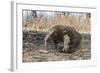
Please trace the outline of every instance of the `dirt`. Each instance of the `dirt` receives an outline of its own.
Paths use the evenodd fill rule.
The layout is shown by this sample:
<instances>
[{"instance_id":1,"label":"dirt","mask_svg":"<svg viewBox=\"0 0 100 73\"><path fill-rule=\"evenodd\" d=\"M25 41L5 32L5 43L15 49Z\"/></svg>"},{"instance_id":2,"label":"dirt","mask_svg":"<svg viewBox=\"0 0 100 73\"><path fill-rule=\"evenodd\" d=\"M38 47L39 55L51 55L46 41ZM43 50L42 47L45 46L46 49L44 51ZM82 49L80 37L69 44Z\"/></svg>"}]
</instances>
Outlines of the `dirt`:
<instances>
[{"instance_id":1,"label":"dirt","mask_svg":"<svg viewBox=\"0 0 100 73\"><path fill-rule=\"evenodd\" d=\"M23 48L22 57L23 55L22 59L23 58L22 60L24 63L29 62L40 62L55 61L60 61L75 60L86 60L91 59L91 44L90 35L88 34L89 35L85 34L82 34L83 38L83 39L80 46L82 46L75 51L76 52L70 53L65 53L57 51L55 47L54 49L54 45L49 43L50 44L48 48L48 49L44 47L44 38L46 34L47 33L41 32L35 32L29 31L31 32L23 32Z\"/></svg>"}]
</instances>

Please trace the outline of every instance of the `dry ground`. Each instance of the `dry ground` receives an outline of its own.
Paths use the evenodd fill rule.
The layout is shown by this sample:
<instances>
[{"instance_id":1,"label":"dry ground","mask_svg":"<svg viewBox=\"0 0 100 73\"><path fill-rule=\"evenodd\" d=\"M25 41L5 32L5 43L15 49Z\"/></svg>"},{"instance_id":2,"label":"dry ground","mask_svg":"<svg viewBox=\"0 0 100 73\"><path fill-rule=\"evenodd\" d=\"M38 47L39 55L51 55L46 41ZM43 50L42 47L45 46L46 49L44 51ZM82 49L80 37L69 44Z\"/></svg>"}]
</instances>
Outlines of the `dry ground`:
<instances>
[{"instance_id":1,"label":"dry ground","mask_svg":"<svg viewBox=\"0 0 100 73\"><path fill-rule=\"evenodd\" d=\"M49 45L49 49L44 48L44 41L45 33L41 32L43 33L38 32L40 33L36 32L24 32L23 35L23 50L22 54L23 56L22 58L24 59L22 59L24 63L29 62L43 62L47 61L45 62L50 61L62 61L66 60L64 61L69 60L87 60L91 58L91 46L90 35L82 34L84 39L82 40L81 47L76 50L77 51L69 54L67 53L62 53L55 50L53 46L54 45Z\"/></svg>"},{"instance_id":2,"label":"dry ground","mask_svg":"<svg viewBox=\"0 0 100 73\"><path fill-rule=\"evenodd\" d=\"M73 60L87 60L91 58L91 50L89 49L79 49L79 50L75 52L70 54L66 53L60 53L56 51L52 50L38 50L32 49L30 50L24 50L23 53L23 62L39 62L52 61L60 61Z\"/></svg>"}]
</instances>

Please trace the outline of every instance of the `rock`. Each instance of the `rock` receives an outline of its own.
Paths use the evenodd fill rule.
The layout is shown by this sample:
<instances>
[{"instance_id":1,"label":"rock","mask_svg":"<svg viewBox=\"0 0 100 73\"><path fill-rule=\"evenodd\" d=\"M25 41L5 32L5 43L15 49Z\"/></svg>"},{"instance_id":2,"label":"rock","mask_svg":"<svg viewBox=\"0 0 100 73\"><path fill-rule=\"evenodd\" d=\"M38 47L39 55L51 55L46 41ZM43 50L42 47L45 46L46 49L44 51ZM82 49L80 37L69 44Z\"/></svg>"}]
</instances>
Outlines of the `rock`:
<instances>
[{"instance_id":1,"label":"rock","mask_svg":"<svg viewBox=\"0 0 100 73\"><path fill-rule=\"evenodd\" d=\"M42 57L40 56L36 55L38 56L34 56L35 59L38 58Z\"/></svg>"},{"instance_id":2,"label":"rock","mask_svg":"<svg viewBox=\"0 0 100 73\"><path fill-rule=\"evenodd\" d=\"M37 50L41 53L43 53L47 54L49 52L45 50Z\"/></svg>"}]
</instances>

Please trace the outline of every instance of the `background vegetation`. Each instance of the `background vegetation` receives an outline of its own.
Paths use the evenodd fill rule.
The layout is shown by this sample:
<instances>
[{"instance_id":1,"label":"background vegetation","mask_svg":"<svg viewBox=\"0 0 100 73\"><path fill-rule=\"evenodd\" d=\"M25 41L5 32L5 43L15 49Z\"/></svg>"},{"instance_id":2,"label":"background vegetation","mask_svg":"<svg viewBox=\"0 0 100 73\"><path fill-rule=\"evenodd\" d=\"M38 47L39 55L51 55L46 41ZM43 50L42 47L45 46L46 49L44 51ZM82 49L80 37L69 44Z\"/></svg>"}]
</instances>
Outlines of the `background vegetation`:
<instances>
[{"instance_id":1,"label":"background vegetation","mask_svg":"<svg viewBox=\"0 0 100 73\"><path fill-rule=\"evenodd\" d=\"M91 25L90 21L91 17L91 14L89 13L84 13L70 12L58 12L44 11L27 10L23 10L23 30L27 30L27 31L31 30L42 31L46 31L56 25L62 25L69 26L77 28L75 29L81 32L90 32L91 28L90 30Z\"/></svg>"}]
</instances>

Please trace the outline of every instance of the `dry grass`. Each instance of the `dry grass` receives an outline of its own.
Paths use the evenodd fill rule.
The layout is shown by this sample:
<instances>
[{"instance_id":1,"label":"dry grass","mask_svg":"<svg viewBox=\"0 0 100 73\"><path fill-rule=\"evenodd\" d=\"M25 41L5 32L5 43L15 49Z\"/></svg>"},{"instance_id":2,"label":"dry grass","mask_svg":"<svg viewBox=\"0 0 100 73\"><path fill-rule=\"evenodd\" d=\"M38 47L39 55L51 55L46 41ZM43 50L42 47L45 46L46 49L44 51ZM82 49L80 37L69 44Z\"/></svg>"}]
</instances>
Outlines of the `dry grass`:
<instances>
[{"instance_id":1,"label":"dry grass","mask_svg":"<svg viewBox=\"0 0 100 73\"><path fill-rule=\"evenodd\" d=\"M42 31L46 31L56 25L62 25L69 26L77 28L75 29L81 32L90 32L90 28L91 24L90 22L90 18L86 18L82 19L80 17L72 15L68 15L67 11L66 14L67 15L64 15L59 12L57 13L56 14L56 15L48 20L46 20L42 17L38 17L34 19L36 20L33 20L27 21L23 23L23 30L33 30Z\"/></svg>"}]
</instances>

